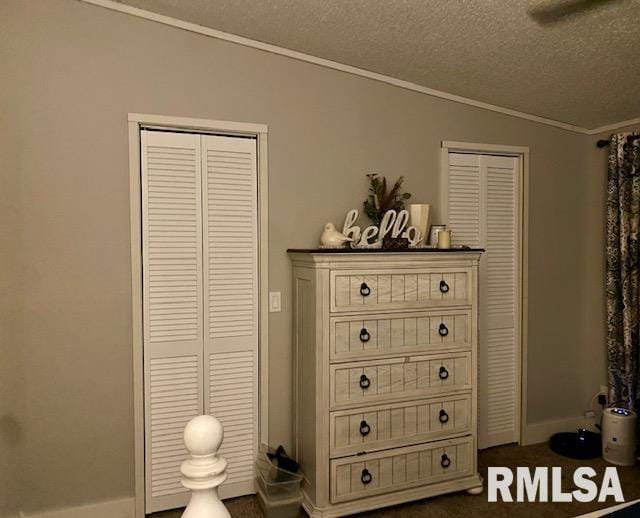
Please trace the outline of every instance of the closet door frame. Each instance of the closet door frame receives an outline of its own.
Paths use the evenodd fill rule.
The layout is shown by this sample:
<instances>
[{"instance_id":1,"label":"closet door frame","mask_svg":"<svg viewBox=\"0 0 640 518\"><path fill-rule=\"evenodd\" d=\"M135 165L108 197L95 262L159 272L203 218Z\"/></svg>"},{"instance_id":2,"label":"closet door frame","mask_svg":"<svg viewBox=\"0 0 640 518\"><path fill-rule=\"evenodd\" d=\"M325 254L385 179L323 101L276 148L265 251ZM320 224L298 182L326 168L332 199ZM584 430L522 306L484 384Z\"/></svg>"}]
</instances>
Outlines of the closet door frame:
<instances>
[{"instance_id":1,"label":"closet door frame","mask_svg":"<svg viewBox=\"0 0 640 518\"><path fill-rule=\"evenodd\" d=\"M520 382L519 432L519 445L527 445L527 389L528 285L528 255L529 189L529 147L460 142L454 141L442 141L441 146L440 188L441 198L441 221L448 221L448 169L450 153L490 154L514 157L519 159L520 174L518 195L519 202L518 215L519 240L518 245L519 261L518 270L518 295L517 320L520 347L517 370Z\"/></svg>"},{"instance_id":2,"label":"closet door frame","mask_svg":"<svg viewBox=\"0 0 640 518\"><path fill-rule=\"evenodd\" d=\"M144 416L143 339L142 235L141 230L142 217L141 196L141 146L140 131L144 126L177 131L207 132L221 135L253 137L257 139L258 266L259 291L258 304L259 347L258 354L259 371L258 390L258 442L268 444L269 329L268 278L268 175L267 167L268 125L157 115L128 113L131 256L133 364L134 437L135 483L135 518L145 518L145 455Z\"/></svg>"}]
</instances>

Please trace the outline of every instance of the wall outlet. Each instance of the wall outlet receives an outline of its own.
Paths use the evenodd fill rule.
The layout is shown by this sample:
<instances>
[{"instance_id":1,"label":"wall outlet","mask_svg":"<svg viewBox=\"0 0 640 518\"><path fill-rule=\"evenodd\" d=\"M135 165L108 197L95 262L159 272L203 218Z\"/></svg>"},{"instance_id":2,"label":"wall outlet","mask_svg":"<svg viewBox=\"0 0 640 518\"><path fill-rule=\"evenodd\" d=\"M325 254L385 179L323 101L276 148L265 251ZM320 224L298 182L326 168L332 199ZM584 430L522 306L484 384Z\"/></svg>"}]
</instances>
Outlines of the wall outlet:
<instances>
[{"instance_id":1,"label":"wall outlet","mask_svg":"<svg viewBox=\"0 0 640 518\"><path fill-rule=\"evenodd\" d=\"M593 418L596 416L595 411L591 410L586 410L584 413L584 417L587 418Z\"/></svg>"},{"instance_id":2,"label":"wall outlet","mask_svg":"<svg viewBox=\"0 0 640 518\"><path fill-rule=\"evenodd\" d=\"M281 312L281 291L269 291L269 312Z\"/></svg>"},{"instance_id":3,"label":"wall outlet","mask_svg":"<svg viewBox=\"0 0 640 518\"><path fill-rule=\"evenodd\" d=\"M604 395L608 397L608 386L604 385L602 385L601 384L599 393Z\"/></svg>"}]
</instances>

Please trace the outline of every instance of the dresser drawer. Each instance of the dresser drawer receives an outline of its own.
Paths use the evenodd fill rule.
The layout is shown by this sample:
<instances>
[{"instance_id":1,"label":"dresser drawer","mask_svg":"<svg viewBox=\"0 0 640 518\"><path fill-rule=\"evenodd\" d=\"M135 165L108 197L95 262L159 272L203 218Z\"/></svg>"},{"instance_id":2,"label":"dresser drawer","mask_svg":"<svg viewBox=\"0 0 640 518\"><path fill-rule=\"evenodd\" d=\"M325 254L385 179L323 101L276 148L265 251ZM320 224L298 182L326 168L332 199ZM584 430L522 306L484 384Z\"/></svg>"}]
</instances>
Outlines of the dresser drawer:
<instances>
[{"instance_id":1,"label":"dresser drawer","mask_svg":"<svg viewBox=\"0 0 640 518\"><path fill-rule=\"evenodd\" d=\"M459 396L449 396L432 399L354 409L330 413L330 451L332 458L366 451L385 449L439 439L455 434L471 433L471 394L464 394Z\"/></svg>"},{"instance_id":2,"label":"dresser drawer","mask_svg":"<svg viewBox=\"0 0 640 518\"><path fill-rule=\"evenodd\" d=\"M465 437L459 439L440 441L364 455L331 460L331 502L336 503L448 480L465 476L473 473L473 437Z\"/></svg>"},{"instance_id":3,"label":"dresser drawer","mask_svg":"<svg viewBox=\"0 0 640 518\"><path fill-rule=\"evenodd\" d=\"M330 311L335 312L361 311L371 309L405 309L429 307L471 305L471 269L424 269L402 270L332 270L330 276Z\"/></svg>"},{"instance_id":4,"label":"dresser drawer","mask_svg":"<svg viewBox=\"0 0 640 518\"><path fill-rule=\"evenodd\" d=\"M452 350L463 350L471 347L471 311L466 308L456 310L432 310L423 312L338 316L330 318L330 358L335 361L364 358L379 355L417 353L426 353L443 349Z\"/></svg>"},{"instance_id":5,"label":"dresser drawer","mask_svg":"<svg viewBox=\"0 0 640 518\"><path fill-rule=\"evenodd\" d=\"M373 360L330 365L330 408L335 409L343 407L401 399L425 397L470 389L472 381L470 353L450 353L437 355L404 357L382 360Z\"/></svg>"}]
</instances>

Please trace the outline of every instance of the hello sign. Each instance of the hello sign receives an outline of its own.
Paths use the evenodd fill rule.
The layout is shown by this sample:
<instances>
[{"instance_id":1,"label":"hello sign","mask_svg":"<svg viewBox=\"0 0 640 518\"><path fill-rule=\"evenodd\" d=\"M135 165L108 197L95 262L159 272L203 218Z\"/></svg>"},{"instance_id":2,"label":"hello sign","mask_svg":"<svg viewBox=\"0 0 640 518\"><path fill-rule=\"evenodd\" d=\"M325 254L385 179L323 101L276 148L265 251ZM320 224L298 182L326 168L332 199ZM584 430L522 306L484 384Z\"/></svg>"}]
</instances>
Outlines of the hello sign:
<instances>
[{"instance_id":1,"label":"hello sign","mask_svg":"<svg viewBox=\"0 0 640 518\"><path fill-rule=\"evenodd\" d=\"M405 210L398 211L390 210L385 213L379 227L373 226L368 226L362 231L360 227L354 225L359 215L358 209L352 209L347 213L342 230L343 235L351 239L351 244L352 248L381 248L384 237L390 235L394 238L402 237L408 239L410 246L415 246L421 241L422 236L419 230L413 226L407 226L409 222L409 212Z\"/></svg>"}]
</instances>

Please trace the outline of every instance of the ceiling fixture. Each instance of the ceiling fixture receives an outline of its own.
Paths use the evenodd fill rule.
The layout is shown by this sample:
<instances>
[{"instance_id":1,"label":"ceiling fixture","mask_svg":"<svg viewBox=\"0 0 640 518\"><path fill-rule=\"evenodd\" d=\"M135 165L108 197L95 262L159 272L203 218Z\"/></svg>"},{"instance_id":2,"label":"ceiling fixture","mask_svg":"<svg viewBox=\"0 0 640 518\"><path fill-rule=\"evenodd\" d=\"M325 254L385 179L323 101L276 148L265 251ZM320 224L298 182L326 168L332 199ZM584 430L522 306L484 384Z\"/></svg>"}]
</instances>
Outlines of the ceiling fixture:
<instances>
[{"instance_id":1,"label":"ceiling fixture","mask_svg":"<svg viewBox=\"0 0 640 518\"><path fill-rule=\"evenodd\" d=\"M610 4L621 0L566 0L562 1L548 2L542 5L530 8L527 13L534 21L541 25L547 25L565 21L571 18L584 15L590 12L606 7Z\"/></svg>"}]
</instances>

